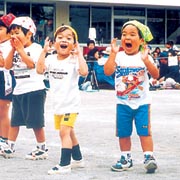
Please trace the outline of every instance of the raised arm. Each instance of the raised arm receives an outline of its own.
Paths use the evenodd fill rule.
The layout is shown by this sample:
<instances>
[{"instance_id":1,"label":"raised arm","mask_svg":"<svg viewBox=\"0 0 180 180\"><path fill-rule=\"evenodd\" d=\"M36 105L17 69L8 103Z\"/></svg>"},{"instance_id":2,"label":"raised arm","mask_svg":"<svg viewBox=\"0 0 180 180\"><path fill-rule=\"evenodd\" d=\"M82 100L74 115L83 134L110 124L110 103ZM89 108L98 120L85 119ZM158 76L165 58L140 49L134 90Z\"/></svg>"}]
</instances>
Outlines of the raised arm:
<instances>
[{"instance_id":1,"label":"raised arm","mask_svg":"<svg viewBox=\"0 0 180 180\"><path fill-rule=\"evenodd\" d=\"M119 46L116 45L116 43L117 39L115 38L114 38L111 43L111 52L108 59L105 64L104 67L104 73L108 76L112 75L115 71L116 67L116 64L115 59L116 55L119 50Z\"/></svg>"},{"instance_id":2,"label":"raised arm","mask_svg":"<svg viewBox=\"0 0 180 180\"><path fill-rule=\"evenodd\" d=\"M46 68L45 65L45 58L49 48L49 39L48 36L45 40L44 48L43 49L41 53L37 63L36 68L37 73L42 74L44 73Z\"/></svg>"},{"instance_id":3,"label":"raised arm","mask_svg":"<svg viewBox=\"0 0 180 180\"><path fill-rule=\"evenodd\" d=\"M148 54L148 50L149 52L147 45L146 46L145 44L144 49L141 55L143 61L148 70L149 74L153 77L151 78L158 79L159 77L159 70L156 65L152 62L150 60Z\"/></svg>"},{"instance_id":4,"label":"raised arm","mask_svg":"<svg viewBox=\"0 0 180 180\"><path fill-rule=\"evenodd\" d=\"M76 42L75 48L75 52L73 52L77 55L79 63L79 74L82 76L86 76L88 73L88 67L85 59L84 58L84 57L81 50L78 42Z\"/></svg>"}]
</instances>

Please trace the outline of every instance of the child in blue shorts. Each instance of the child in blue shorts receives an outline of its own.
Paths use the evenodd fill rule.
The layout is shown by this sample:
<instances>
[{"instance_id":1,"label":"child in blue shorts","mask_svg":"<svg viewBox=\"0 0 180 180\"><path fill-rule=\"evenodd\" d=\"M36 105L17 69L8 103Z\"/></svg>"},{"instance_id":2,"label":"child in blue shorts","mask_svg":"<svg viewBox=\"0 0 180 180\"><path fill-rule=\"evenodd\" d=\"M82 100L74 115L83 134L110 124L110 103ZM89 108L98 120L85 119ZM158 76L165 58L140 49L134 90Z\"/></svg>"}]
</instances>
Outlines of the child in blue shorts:
<instances>
[{"instance_id":1,"label":"child in blue shorts","mask_svg":"<svg viewBox=\"0 0 180 180\"><path fill-rule=\"evenodd\" d=\"M156 79L159 77L159 72L151 56L148 54L149 50L146 42L152 41L153 37L148 27L141 23L135 20L133 20L125 23L122 28L121 42L123 50L119 52L119 48L116 44L116 39L113 39L111 45L111 52L108 60L104 66L106 76L115 73L115 87L117 99L117 106L116 131L119 138L119 144L121 152L121 157L116 164L110 168L114 171L122 171L131 169L133 165L131 155L131 136L133 128L133 119L136 129L137 133L139 136L142 148L144 155L144 166L147 173L154 173L157 168L157 164L153 155L153 143L151 131L150 114L150 109L151 99L149 95L149 75Z\"/></svg>"}]
</instances>

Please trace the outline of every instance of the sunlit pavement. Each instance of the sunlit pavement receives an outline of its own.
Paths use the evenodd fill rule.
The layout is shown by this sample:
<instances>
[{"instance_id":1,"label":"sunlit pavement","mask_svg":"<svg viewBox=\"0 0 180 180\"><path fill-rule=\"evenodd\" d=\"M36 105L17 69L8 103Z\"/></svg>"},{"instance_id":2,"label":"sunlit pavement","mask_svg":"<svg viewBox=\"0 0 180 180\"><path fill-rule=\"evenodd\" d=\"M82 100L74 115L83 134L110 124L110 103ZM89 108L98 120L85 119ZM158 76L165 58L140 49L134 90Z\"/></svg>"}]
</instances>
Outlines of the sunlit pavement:
<instances>
[{"instance_id":1,"label":"sunlit pavement","mask_svg":"<svg viewBox=\"0 0 180 180\"><path fill-rule=\"evenodd\" d=\"M0 179L7 180L56 180L71 180L75 179L80 180L150 180L179 180L180 172L179 170L180 166L180 90L167 90L151 91L152 97L152 109L151 114L152 130L154 141L154 154L158 163L158 171L154 174L146 174L143 168L143 155L139 141L139 139L134 128L132 139L132 155L134 167L131 171L119 172L112 172L109 167L116 162L120 156L118 142L118 140L115 136L115 112L116 102L114 90L101 90L97 92L85 92L81 91L82 102L80 114L75 126L76 133L80 143L85 163L85 168L81 169L73 169L71 174L61 175L47 175L47 171L59 162L60 152L60 139L59 141L58 131L54 130L53 117L52 113L53 109L49 91L48 94L46 104L46 111L45 115L46 119L46 131L47 143L49 151L49 159L47 160L33 161L25 160L25 154L30 152L35 146L35 140L32 130L21 128L20 133L17 140L15 156L13 159L5 159L0 156Z\"/></svg>"}]
</instances>

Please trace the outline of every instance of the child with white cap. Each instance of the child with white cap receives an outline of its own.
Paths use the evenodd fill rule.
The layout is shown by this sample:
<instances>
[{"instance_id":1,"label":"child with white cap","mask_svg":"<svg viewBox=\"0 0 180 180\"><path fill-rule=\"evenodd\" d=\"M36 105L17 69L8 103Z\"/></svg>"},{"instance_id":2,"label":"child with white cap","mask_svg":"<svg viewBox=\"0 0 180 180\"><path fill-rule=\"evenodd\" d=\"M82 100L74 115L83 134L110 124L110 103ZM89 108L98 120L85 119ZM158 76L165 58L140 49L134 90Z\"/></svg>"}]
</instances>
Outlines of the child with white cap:
<instances>
[{"instance_id":1,"label":"child with white cap","mask_svg":"<svg viewBox=\"0 0 180 180\"><path fill-rule=\"evenodd\" d=\"M45 127L44 118L44 106L46 97L46 93L45 86L43 81L44 76L36 73L36 63L38 59L41 52L42 48L38 43L33 42L33 38L36 32L36 27L33 21L30 17L18 17L13 20L10 27L11 41L12 49L6 59L5 64L5 68L9 69L13 68L16 81L16 85L13 92L12 105L11 126L9 134L8 139L9 148L4 150L4 157L8 158L12 157L15 150L14 146L19 132L20 126L26 126L26 128L32 128L34 132L36 138L37 144L37 148L27 155L26 154L26 159L36 160L37 159L46 159L48 156L46 147L45 138L44 125Z\"/></svg>"}]
</instances>

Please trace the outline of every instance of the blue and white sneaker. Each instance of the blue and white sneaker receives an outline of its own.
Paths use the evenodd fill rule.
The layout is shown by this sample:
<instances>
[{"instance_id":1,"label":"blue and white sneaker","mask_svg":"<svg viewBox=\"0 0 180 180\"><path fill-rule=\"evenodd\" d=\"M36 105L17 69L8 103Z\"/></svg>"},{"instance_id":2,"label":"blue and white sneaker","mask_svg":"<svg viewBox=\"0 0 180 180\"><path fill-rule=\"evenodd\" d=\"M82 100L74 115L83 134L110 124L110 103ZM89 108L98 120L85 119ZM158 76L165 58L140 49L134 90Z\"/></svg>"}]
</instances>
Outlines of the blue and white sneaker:
<instances>
[{"instance_id":1,"label":"blue and white sneaker","mask_svg":"<svg viewBox=\"0 0 180 180\"><path fill-rule=\"evenodd\" d=\"M4 149L7 144L4 140L0 138L0 155L3 155L4 151Z\"/></svg>"},{"instance_id":2,"label":"blue and white sneaker","mask_svg":"<svg viewBox=\"0 0 180 180\"><path fill-rule=\"evenodd\" d=\"M5 148L2 156L7 159L13 158L14 156L14 154L15 150L13 150L9 147L11 146Z\"/></svg>"},{"instance_id":3,"label":"blue and white sneaker","mask_svg":"<svg viewBox=\"0 0 180 180\"><path fill-rule=\"evenodd\" d=\"M116 164L111 166L111 170L113 171L117 171L118 172L130 170L133 166L132 159L131 158L127 158L127 159L123 156L120 157L122 158L118 161L117 162Z\"/></svg>"},{"instance_id":4,"label":"blue and white sneaker","mask_svg":"<svg viewBox=\"0 0 180 180\"><path fill-rule=\"evenodd\" d=\"M145 158L144 163L144 168L146 169L146 173L155 173L155 171L157 168L157 164L154 157L150 155L145 155L144 158Z\"/></svg>"}]
</instances>

